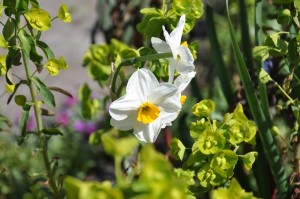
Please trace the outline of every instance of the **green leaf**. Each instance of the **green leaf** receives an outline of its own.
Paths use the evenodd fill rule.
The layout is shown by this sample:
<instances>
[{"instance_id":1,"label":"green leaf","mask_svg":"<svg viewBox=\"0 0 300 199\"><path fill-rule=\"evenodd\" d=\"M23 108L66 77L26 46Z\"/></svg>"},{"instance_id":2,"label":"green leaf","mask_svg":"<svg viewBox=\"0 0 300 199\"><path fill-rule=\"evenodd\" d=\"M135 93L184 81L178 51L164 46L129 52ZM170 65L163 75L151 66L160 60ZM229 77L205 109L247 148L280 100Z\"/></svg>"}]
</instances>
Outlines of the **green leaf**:
<instances>
[{"instance_id":1,"label":"green leaf","mask_svg":"<svg viewBox=\"0 0 300 199\"><path fill-rule=\"evenodd\" d=\"M272 1L276 4L288 4L294 1L295 0L274 0Z\"/></svg>"},{"instance_id":2,"label":"green leaf","mask_svg":"<svg viewBox=\"0 0 300 199\"><path fill-rule=\"evenodd\" d=\"M223 135L221 133L217 132L213 132L209 129L206 130L206 131L201 134L200 134L198 139L195 143L200 151L204 154L208 155L209 154L214 154L218 152L224 148L225 143L225 139Z\"/></svg>"},{"instance_id":3,"label":"green leaf","mask_svg":"<svg viewBox=\"0 0 300 199\"><path fill-rule=\"evenodd\" d=\"M61 5L58 12L58 18L62 20L64 22L68 23L72 21L72 19L71 14L67 11L69 11L69 9L67 5L63 3L62 5L61 3Z\"/></svg>"},{"instance_id":4,"label":"green leaf","mask_svg":"<svg viewBox=\"0 0 300 199\"><path fill-rule=\"evenodd\" d=\"M29 118L29 113L31 106L32 105L26 104L23 107L23 108L20 115L18 125L20 133L21 131L21 136L23 137L27 136L26 135L27 122Z\"/></svg>"},{"instance_id":5,"label":"green leaf","mask_svg":"<svg viewBox=\"0 0 300 199\"><path fill-rule=\"evenodd\" d=\"M51 49L45 42L38 40L36 43L37 46L42 49L47 58L50 59L54 57L55 57L53 51Z\"/></svg>"},{"instance_id":6,"label":"green leaf","mask_svg":"<svg viewBox=\"0 0 300 199\"><path fill-rule=\"evenodd\" d=\"M203 9L203 4L201 0L182 0L178 1L173 1L172 5L172 9L174 9L177 15L181 16L181 15L185 14L189 14L193 15L194 18L200 18L202 15L204 10Z\"/></svg>"},{"instance_id":7,"label":"green leaf","mask_svg":"<svg viewBox=\"0 0 300 199\"><path fill-rule=\"evenodd\" d=\"M30 59L34 62L37 67L38 71L41 65L42 65L41 63L43 60L43 56L39 55L36 49L36 48L35 44L34 46L32 46L30 53Z\"/></svg>"},{"instance_id":8,"label":"green leaf","mask_svg":"<svg viewBox=\"0 0 300 199\"><path fill-rule=\"evenodd\" d=\"M64 186L66 190L67 196L68 199L82 199L91 198L96 199L100 198L115 199L122 199L124 198L122 192L117 187L113 187L111 182L107 181L101 182L94 182L90 181L84 182L77 179L73 177L67 176L64 181Z\"/></svg>"},{"instance_id":9,"label":"green leaf","mask_svg":"<svg viewBox=\"0 0 300 199\"><path fill-rule=\"evenodd\" d=\"M249 170L251 169L253 164L255 161L255 159L258 154L257 152L250 152L244 155L243 156L243 163L246 169Z\"/></svg>"},{"instance_id":10,"label":"green leaf","mask_svg":"<svg viewBox=\"0 0 300 199\"><path fill-rule=\"evenodd\" d=\"M2 2L0 2L0 17L2 17L3 9L5 7L2 6Z\"/></svg>"},{"instance_id":11,"label":"green leaf","mask_svg":"<svg viewBox=\"0 0 300 199\"><path fill-rule=\"evenodd\" d=\"M97 132L93 132L89 137L89 144L94 145L99 145L101 142L101 137L103 133L103 131L95 131Z\"/></svg>"},{"instance_id":12,"label":"green leaf","mask_svg":"<svg viewBox=\"0 0 300 199\"><path fill-rule=\"evenodd\" d=\"M23 11L27 11L28 9L29 0L21 0L18 2L20 2L18 7L18 11L23 12Z\"/></svg>"},{"instance_id":13,"label":"green leaf","mask_svg":"<svg viewBox=\"0 0 300 199\"><path fill-rule=\"evenodd\" d=\"M55 76L58 75L60 70L63 69L68 69L68 65L67 65L63 56L61 56L61 57L57 59L58 58L53 58L49 59L45 65L46 68L48 72L51 76Z\"/></svg>"},{"instance_id":14,"label":"green leaf","mask_svg":"<svg viewBox=\"0 0 300 199\"><path fill-rule=\"evenodd\" d=\"M46 11L42 9L33 8L28 11L24 13L24 15L30 25L34 28L41 31L45 31L50 29L51 23L51 19L50 14Z\"/></svg>"},{"instance_id":15,"label":"green leaf","mask_svg":"<svg viewBox=\"0 0 300 199\"><path fill-rule=\"evenodd\" d=\"M55 101L54 96L48 88L39 78L35 76L36 77L31 78L31 80L35 83L39 90L41 95L42 95L46 103L53 107L55 107Z\"/></svg>"},{"instance_id":16,"label":"green leaf","mask_svg":"<svg viewBox=\"0 0 300 199\"><path fill-rule=\"evenodd\" d=\"M3 36L4 35L0 35L0 47L3 48L7 49L8 47L8 43Z\"/></svg>"},{"instance_id":17,"label":"green leaf","mask_svg":"<svg viewBox=\"0 0 300 199\"><path fill-rule=\"evenodd\" d=\"M214 155L214 156L211 161L210 165L213 169L214 167L226 170L224 169L234 168L238 160L238 157L236 153L231 150L223 150Z\"/></svg>"},{"instance_id":18,"label":"green leaf","mask_svg":"<svg viewBox=\"0 0 300 199\"><path fill-rule=\"evenodd\" d=\"M278 33L274 33L267 36L265 41L265 45L269 47L269 51L270 55L277 56L279 56L287 54L288 50L288 42L284 41L286 40L281 39L280 35L282 34L286 34L286 32L276 32Z\"/></svg>"},{"instance_id":19,"label":"green leaf","mask_svg":"<svg viewBox=\"0 0 300 199\"><path fill-rule=\"evenodd\" d=\"M230 186L228 189L224 188L219 188L215 190L214 190L212 199L256 199L258 198L254 197L252 192L247 192L239 185L238 181L234 178L231 181Z\"/></svg>"},{"instance_id":20,"label":"green leaf","mask_svg":"<svg viewBox=\"0 0 300 199\"><path fill-rule=\"evenodd\" d=\"M0 55L0 76L5 75L7 69L6 66L6 59L7 55Z\"/></svg>"},{"instance_id":21,"label":"green leaf","mask_svg":"<svg viewBox=\"0 0 300 199\"><path fill-rule=\"evenodd\" d=\"M184 156L185 150L186 149L184 145L182 143L178 138L173 138L171 141L170 145L171 153L174 158L178 160L181 160L182 161Z\"/></svg>"},{"instance_id":22,"label":"green leaf","mask_svg":"<svg viewBox=\"0 0 300 199\"><path fill-rule=\"evenodd\" d=\"M202 117L209 117L214 110L215 106L215 105L213 101L209 99L210 100L203 100L196 104L192 107L192 113L197 116Z\"/></svg>"},{"instance_id":23,"label":"green leaf","mask_svg":"<svg viewBox=\"0 0 300 199\"><path fill-rule=\"evenodd\" d=\"M28 84L28 82L24 80L21 80L20 82L14 85L14 90L10 96L8 97L7 104L9 104L17 90L21 84Z\"/></svg>"},{"instance_id":24,"label":"green leaf","mask_svg":"<svg viewBox=\"0 0 300 199\"><path fill-rule=\"evenodd\" d=\"M291 12L289 9L282 9L284 10L280 10L278 13L277 18L277 22L280 24L284 25L288 25L288 24L291 20L292 19Z\"/></svg>"},{"instance_id":25,"label":"green leaf","mask_svg":"<svg viewBox=\"0 0 300 199\"><path fill-rule=\"evenodd\" d=\"M199 135L206 130L206 128L210 125L209 122L205 121L205 120L203 117L202 119L195 122L191 122L190 129L190 134L193 139L198 139Z\"/></svg>"},{"instance_id":26,"label":"green leaf","mask_svg":"<svg viewBox=\"0 0 300 199\"><path fill-rule=\"evenodd\" d=\"M49 90L55 91L63 94L71 98L73 98L72 94L69 92L61 88L57 87L49 87Z\"/></svg>"},{"instance_id":27,"label":"green leaf","mask_svg":"<svg viewBox=\"0 0 300 199\"><path fill-rule=\"evenodd\" d=\"M255 60L262 62L269 58L270 54L269 56L269 47L267 46L255 46L253 50L253 56Z\"/></svg>"},{"instance_id":28,"label":"green leaf","mask_svg":"<svg viewBox=\"0 0 300 199\"><path fill-rule=\"evenodd\" d=\"M294 0L294 6L297 12L300 12L300 0Z\"/></svg>"},{"instance_id":29,"label":"green leaf","mask_svg":"<svg viewBox=\"0 0 300 199\"><path fill-rule=\"evenodd\" d=\"M4 38L6 41L10 41L13 37L15 33L15 29L16 25L14 19L10 18L9 17L4 25L2 33Z\"/></svg>"},{"instance_id":30,"label":"green leaf","mask_svg":"<svg viewBox=\"0 0 300 199\"><path fill-rule=\"evenodd\" d=\"M46 135L61 135L62 137L63 134L59 129L55 128L44 128L43 130L42 128L42 133Z\"/></svg>"},{"instance_id":31,"label":"green leaf","mask_svg":"<svg viewBox=\"0 0 300 199\"><path fill-rule=\"evenodd\" d=\"M26 96L22 95L16 95L14 101L15 99L15 103L18 105L24 107L22 106L26 106L25 105L27 101L27 100Z\"/></svg>"},{"instance_id":32,"label":"green leaf","mask_svg":"<svg viewBox=\"0 0 300 199\"><path fill-rule=\"evenodd\" d=\"M145 15L145 16L142 20L137 26L137 30L145 36L145 37L150 38L155 36L158 37L162 31L162 24L163 26L165 22L164 17L164 15L161 10L152 8L154 9L146 8L148 9L143 9L142 8L141 13Z\"/></svg>"},{"instance_id":33,"label":"green leaf","mask_svg":"<svg viewBox=\"0 0 300 199\"><path fill-rule=\"evenodd\" d=\"M86 119L91 119L94 112L93 109L93 105L91 95L91 91L88 85L85 82L79 89L79 99L81 102L81 110L82 116Z\"/></svg>"},{"instance_id":34,"label":"green leaf","mask_svg":"<svg viewBox=\"0 0 300 199\"><path fill-rule=\"evenodd\" d=\"M55 113L52 111L42 108L40 108L41 112L41 115L44 116L55 116Z\"/></svg>"},{"instance_id":35,"label":"green leaf","mask_svg":"<svg viewBox=\"0 0 300 199\"><path fill-rule=\"evenodd\" d=\"M218 171L211 168L209 164L207 164L201 168L197 174L197 176L200 182L199 182L201 186L206 187L217 186L225 182L227 178L227 175L225 171L219 170Z\"/></svg>"},{"instance_id":36,"label":"green leaf","mask_svg":"<svg viewBox=\"0 0 300 199\"><path fill-rule=\"evenodd\" d=\"M261 83L266 84L267 82L272 81L272 79L268 73L262 68L261 69L259 75L259 79Z\"/></svg>"},{"instance_id":37,"label":"green leaf","mask_svg":"<svg viewBox=\"0 0 300 199\"><path fill-rule=\"evenodd\" d=\"M107 133L106 133L101 136L101 141L102 141L105 152L113 156L124 157L132 153L137 146L139 145L139 141L134 137L118 138L119 139L114 138L111 134Z\"/></svg>"},{"instance_id":38,"label":"green leaf","mask_svg":"<svg viewBox=\"0 0 300 199\"><path fill-rule=\"evenodd\" d=\"M33 38L23 29L21 29L18 34L18 37L20 41L22 44L22 48L23 48L25 52L27 57L28 57L29 59L30 55L31 48L35 46Z\"/></svg>"},{"instance_id":39,"label":"green leaf","mask_svg":"<svg viewBox=\"0 0 300 199\"><path fill-rule=\"evenodd\" d=\"M129 49L125 49L120 52L121 57L124 59L136 57L140 56L139 55L139 54L137 50L128 48Z\"/></svg>"}]
</instances>

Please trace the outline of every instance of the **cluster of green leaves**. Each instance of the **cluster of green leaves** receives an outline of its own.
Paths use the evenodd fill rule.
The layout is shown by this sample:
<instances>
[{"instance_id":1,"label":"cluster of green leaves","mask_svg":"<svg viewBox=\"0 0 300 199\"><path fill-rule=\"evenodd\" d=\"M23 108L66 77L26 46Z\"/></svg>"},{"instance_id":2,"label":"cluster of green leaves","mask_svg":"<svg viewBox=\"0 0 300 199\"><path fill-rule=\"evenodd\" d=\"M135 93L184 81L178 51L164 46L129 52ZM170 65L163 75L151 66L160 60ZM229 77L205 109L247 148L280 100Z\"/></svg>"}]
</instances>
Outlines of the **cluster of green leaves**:
<instances>
[{"instance_id":1,"label":"cluster of green leaves","mask_svg":"<svg viewBox=\"0 0 300 199\"><path fill-rule=\"evenodd\" d=\"M179 1L174 0L170 1L163 1L164 4L161 9L155 8L145 8L140 11L144 16L143 20L137 25L137 30L141 33L147 38L156 37L160 36L162 31L161 27L164 25L169 24L171 29L174 29L177 23L180 16L186 13L186 23L184 29L184 33L190 32L193 28L195 24L195 21L201 17L203 13L203 4L201 0L187 0Z\"/></svg>"},{"instance_id":2,"label":"cluster of green leaves","mask_svg":"<svg viewBox=\"0 0 300 199\"><path fill-rule=\"evenodd\" d=\"M105 44L97 45L95 44L90 46L88 50L85 54L83 58L83 66L88 67L88 71L90 75L101 87L109 85L109 80L112 72L112 68L116 65L120 64L123 59L129 58L133 58L139 56L139 52L135 50L130 48L122 42L115 39L112 39L109 44ZM112 67L112 63L114 63L113 65ZM123 76L124 79L124 73Z\"/></svg>"},{"instance_id":3,"label":"cluster of green leaves","mask_svg":"<svg viewBox=\"0 0 300 199\"><path fill-rule=\"evenodd\" d=\"M126 177L122 176L118 176L123 178L113 185L110 181L98 182L86 182L80 181L71 177L66 178L65 182L68 198L73 199L94 198L108 198L113 199L134 198L138 199L155 198L164 198L185 199L190 198L186 192L189 180L189 176L184 176L175 171L168 160L164 156L164 155L157 152L149 143L148 145L143 146L137 158L136 162L132 162L130 166L124 169L130 174ZM105 150L110 154L119 157L125 157L125 155L132 154L134 150L128 150L128 145L130 149L137 147L138 141L133 137L117 139L107 134L103 134L103 142ZM131 167L134 163L135 167Z\"/></svg>"},{"instance_id":4,"label":"cluster of green leaves","mask_svg":"<svg viewBox=\"0 0 300 199\"><path fill-rule=\"evenodd\" d=\"M9 104L14 96L16 104L22 107L22 111L19 122L19 127L21 134L21 141L23 141L27 134L26 128L30 110L34 102L26 97L25 95L15 95L18 89L20 85L26 85L30 87L30 83L33 82L40 95L44 98L38 103L42 114L48 115L49 111L40 107L45 103L51 107L55 107L54 95L52 94L51 90L60 92L70 96L70 94L62 89L58 88L49 89L37 75L33 76L29 79L23 79L19 77L19 82L14 83L11 70L13 66L17 66L22 64L22 57L23 59L23 64L29 65L28 60L31 60L36 66L35 71L41 72L45 66L50 75L57 75L61 69L67 69L68 67L63 56L59 58L55 58L54 54L50 47L43 41L41 39L42 32L50 29L52 20L49 13L39 7L39 3L35 0L13 1L3 0L4 12L8 17L3 29L0 39L0 47L4 48L8 50L7 55L1 55L1 74L6 76L8 90L12 93L8 100ZM71 16L68 12L68 7L64 4L62 4L58 12L58 18L65 22L71 22ZM42 132L48 135L61 134L56 130L43 129ZM44 54L45 55L38 54L38 47ZM22 24L21 19L22 15L26 24ZM29 73L30 69L26 69L26 74L33 75ZM47 62L43 62L44 58L46 58Z\"/></svg>"},{"instance_id":5,"label":"cluster of green leaves","mask_svg":"<svg viewBox=\"0 0 300 199\"><path fill-rule=\"evenodd\" d=\"M235 167L240 156L246 169L250 170L257 154L257 152L250 152L244 155L238 155L237 151L240 145L244 142L251 144L255 144L256 129L255 124L246 117L240 104L236 107L233 113L228 113L224 115L223 121L211 120L210 118L215 106L214 102L210 100L203 100L193 106L192 110L193 114L199 118L196 122L191 122L190 129L190 134L194 141L191 152L185 147L179 139L173 138L171 142L171 152L174 158L182 161L185 172L193 172L194 176L192 177L199 183L194 183L193 186L199 186L197 190L206 191L210 190L216 186L222 186L233 176Z\"/></svg>"}]
</instances>

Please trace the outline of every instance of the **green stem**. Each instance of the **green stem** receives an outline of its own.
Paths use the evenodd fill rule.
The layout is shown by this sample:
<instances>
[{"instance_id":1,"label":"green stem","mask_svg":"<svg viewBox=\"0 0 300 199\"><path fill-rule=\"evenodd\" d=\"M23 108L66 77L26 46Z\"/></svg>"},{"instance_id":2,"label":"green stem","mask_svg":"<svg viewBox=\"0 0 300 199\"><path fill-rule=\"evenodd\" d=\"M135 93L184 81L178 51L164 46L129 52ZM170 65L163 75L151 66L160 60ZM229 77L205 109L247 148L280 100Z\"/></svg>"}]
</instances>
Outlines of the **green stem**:
<instances>
[{"instance_id":1,"label":"green stem","mask_svg":"<svg viewBox=\"0 0 300 199\"><path fill-rule=\"evenodd\" d=\"M294 98L293 100L286 92L277 82L273 80L273 81L275 84L279 89L292 103L292 104L296 105L295 104Z\"/></svg>"},{"instance_id":2,"label":"green stem","mask_svg":"<svg viewBox=\"0 0 300 199\"><path fill-rule=\"evenodd\" d=\"M31 75L29 63L29 58L27 54L24 49L25 48L22 48L22 52L23 62L25 69L26 76L28 84L30 90L30 94L32 99L34 111L35 116L38 130L38 134L40 145L41 146L44 165L45 166L50 185L53 191L55 199L56 198L57 199L61 198L60 195L59 191L55 182L54 175L51 169L50 163L47 151L47 142L45 137L42 132L43 127L41 115L41 112L39 108L38 101L36 97L36 91L35 91L33 83L31 79ZM16 15L16 19L18 27L19 29L20 27L20 20L19 16Z\"/></svg>"},{"instance_id":3,"label":"green stem","mask_svg":"<svg viewBox=\"0 0 300 199\"><path fill-rule=\"evenodd\" d=\"M135 64L139 62L147 61L151 61L159 59L172 57L172 53L159 53L161 54L157 54L145 55L140 57L132 58L127 59L121 62L116 69L113 75L112 83L111 88L112 93L115 94L116 94L116 86L117 78L123 66L129 66Z\"/></svg>"},{"instance_id":4,"label":"green stem","mask_svg":"<svg viewBox=\"0 0 300 199\"><path fill-rule=\"evenodd\" d=\"M114 173L115 173L116 181L118 185L118 186L122 186L124 182L123 179L123 173L121 167L122 162L122 158L117 156L114 157L115 164Z\"/></svg>"}]
</instances>

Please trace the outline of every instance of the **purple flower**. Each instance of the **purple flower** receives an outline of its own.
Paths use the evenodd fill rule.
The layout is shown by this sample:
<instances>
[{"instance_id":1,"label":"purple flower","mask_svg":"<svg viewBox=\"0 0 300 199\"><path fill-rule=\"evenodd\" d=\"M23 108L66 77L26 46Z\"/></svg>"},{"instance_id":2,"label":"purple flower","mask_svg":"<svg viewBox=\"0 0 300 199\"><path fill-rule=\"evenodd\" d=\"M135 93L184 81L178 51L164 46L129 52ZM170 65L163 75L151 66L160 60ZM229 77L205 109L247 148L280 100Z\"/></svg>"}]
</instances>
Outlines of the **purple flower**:
<instances>
[{"instance_id":1,"label":"purple flower","mask_svg":"<svg viewBox=\"0 0 300 199\"><path fill-rule=\"evenodd\" d=\"M74 122L73 126L76 131L80 132L84 132L86 128L85 122L78 120Z\"/></svg>"},{"instance_id":2,"label":"purple flower","mask_svg":"<svg viewBox=\"0 0 300 199\"><path fill-rule=\"evenodd\" d=\"M86 132L87 134L91 134L92 133L98 129L96 124L93 122L88 122L86 125Z\"/></svg>"},{"instance_id":3,"label":"purple flower","mask_svg":"<svg viewBox=\"0 0 300 199\"><path fill-rule=\"evenodd\" d=\"M268 59L269 60L264 61L263 64L263 68L269 75L273 67L273 62L272 61Z\"/></svg>"},{"instance_id":4,"label":"purple flower","mask_svg":"<svg viewBox=\"0 0 300 199\"><path fill-rule=\"evenodd\" d=\"M95 122L86 122L78 120L75 122L74 122L73 126L75 130L79 132L88 134L88 135L97 130L98 128Z\"/></svg>"},{"instance_id":5,"label":"purple flower","mask_svg":"<svg viewBox=\"0 0 300 199\"><path fill-rule=\"evenodd\" d=\"M71 107L77 103L77 99L75 97L71 98L72 97L67 97L66 100L66 102L65 102L67 106L67 107Z\"/></svg>"},{"instance_id":6,"label":"purple flower","mask_svg":"<svg viewBox=\"0 0 300 199\"><path fill-rule=\"evenodd\" d=\"M56 119L57 123L59 123L65 126L69 123L69 118L67 114L63 112L59 114Z\"/></svg>"}]
</instances>

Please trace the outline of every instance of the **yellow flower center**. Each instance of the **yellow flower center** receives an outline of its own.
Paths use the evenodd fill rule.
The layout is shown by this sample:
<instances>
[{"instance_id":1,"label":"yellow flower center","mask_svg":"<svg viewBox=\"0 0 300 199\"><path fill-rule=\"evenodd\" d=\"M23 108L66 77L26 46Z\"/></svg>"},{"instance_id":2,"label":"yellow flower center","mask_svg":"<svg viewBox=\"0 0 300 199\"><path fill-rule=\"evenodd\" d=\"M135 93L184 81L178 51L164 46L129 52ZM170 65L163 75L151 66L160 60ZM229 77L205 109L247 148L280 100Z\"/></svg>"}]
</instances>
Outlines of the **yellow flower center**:
<instances>
[{"instance_id":1,"label":"yellow flower center","mask_svg":"<svg viewBox=\"0 0 300 199\"><path fill-rule=\"evenodd\" d=\"M143 104L138 108L138 114L137 119L140 123L141 122L145 124L148 124L152 122L157 118L158 118L160 111L159 107L158 107L153 104L149 102L147 102Z\"/></svg>"},{"instance_id":2,"label":"yellow flower center","mask_svg":"<svg viewBox=\"0 0 300 199\"><path fill-rule=\"evenodd\" d=\"M187 96L183 95L181 95L180 100L181 105L183 105L185 103Z\"/></svg>"},{"instance_id":3,"label":"yellow flower center","mask_svg":"<svg viewBox=\"0 0 300 199\"><path fill-rule=\"evenodd\" d=\"M180 45L183 46L188 47L188 43L185 41Z\"/></svg>"}]
</instances>

